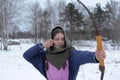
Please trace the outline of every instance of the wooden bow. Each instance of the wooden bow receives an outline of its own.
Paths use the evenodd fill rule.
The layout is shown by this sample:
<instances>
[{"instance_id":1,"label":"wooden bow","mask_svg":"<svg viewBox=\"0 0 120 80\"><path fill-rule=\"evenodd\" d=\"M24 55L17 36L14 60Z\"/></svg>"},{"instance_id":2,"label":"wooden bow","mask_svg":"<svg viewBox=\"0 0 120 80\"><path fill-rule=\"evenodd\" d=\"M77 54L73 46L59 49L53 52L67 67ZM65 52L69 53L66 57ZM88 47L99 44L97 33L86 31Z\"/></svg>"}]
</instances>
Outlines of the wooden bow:
<instances>
[{"instance_id":1,"label":"wooden bow","mask_svg":"<svg viewBox=\"0 0 120 80\"><path fill-rule=\"evenodd\" d=\"M97 49L99 51L103 50L102 41L102 35L101 37L99 26L98 28L93 17L89 9L79 0L77 0L87 11L90 16L90 17L95 28L96 35ZM99 62L99 69L101 72L101 76L100 80L103 80L105 68L104 64L104 60L102 58Z\"/></svg>"}]
</instances>

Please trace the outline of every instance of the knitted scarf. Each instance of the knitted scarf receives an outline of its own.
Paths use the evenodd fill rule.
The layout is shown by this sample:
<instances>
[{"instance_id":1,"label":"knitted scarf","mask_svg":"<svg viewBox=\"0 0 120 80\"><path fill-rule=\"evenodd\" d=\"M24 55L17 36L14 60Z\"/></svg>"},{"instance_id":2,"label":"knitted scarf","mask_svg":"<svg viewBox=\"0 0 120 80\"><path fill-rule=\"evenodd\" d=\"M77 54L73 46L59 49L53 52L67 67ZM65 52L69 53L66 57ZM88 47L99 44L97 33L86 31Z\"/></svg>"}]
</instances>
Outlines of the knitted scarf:
<instances>
[{"instance_id":1,"label":"knitted scarf","mask_svg":"<svg viewBox=\"0 0 120 80\"><path fill-rule=\"evenodd\" d=\"M72 45L68 39L66 37L65 39L65 47L61 48L55 48L54 45L51 49L51 47L46 49L46 57L49 62L58 69L60 69L62 66L63 68L63 66L68 58L69 58L70 54L70 51L75 48L72 47Z\"/></svg>"}]
</instances>

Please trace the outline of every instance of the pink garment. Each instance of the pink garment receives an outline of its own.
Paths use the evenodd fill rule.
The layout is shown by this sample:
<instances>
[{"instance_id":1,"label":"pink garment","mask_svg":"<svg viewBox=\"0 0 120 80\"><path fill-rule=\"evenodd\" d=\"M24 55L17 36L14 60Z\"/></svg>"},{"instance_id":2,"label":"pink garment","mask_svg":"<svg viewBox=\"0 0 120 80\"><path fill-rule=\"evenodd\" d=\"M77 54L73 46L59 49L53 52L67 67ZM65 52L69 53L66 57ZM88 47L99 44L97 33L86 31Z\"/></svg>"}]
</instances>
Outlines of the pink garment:
<instances>
[{"instance_id":1,"label":"pink garment","mask_svg":"<svg viewBox=\"0 0 120 80\"><path fill-rule=\"evenodd\" d=\"M48 63L49 68L48 69L46 72L48 80L68 80L69 72L69 64L67 59L66 64L66 66L64 70L63 67L59 70L55 67L49 62Z\"/></svg>"}]
</instances>

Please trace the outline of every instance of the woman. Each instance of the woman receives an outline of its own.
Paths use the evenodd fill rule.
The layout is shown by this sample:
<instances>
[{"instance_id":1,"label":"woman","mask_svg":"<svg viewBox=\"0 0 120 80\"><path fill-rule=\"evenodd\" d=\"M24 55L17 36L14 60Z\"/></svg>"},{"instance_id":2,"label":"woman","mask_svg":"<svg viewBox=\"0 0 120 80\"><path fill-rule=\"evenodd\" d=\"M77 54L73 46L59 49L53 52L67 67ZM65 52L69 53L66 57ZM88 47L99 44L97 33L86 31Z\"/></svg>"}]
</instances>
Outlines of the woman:
<instances>
[{"instance_id":1,"label":"woman","mask_svg":"<svg viewBox=\"0 0 120 80\"><path fill-rule=\"evenodd\" d=\"M97 52L83 51L77 50L74 48L72 46L70 42L67 38L65 34L63 29L61 27L57 26L52 30L51 35L52 39L50 39L43 43L39 44L37 44L29 49L24 53L23 57L32 64L33 64L36 69L48 80L75 80L77 76L79 68L80 65L88 63L98 63L100 59L105 59L105 55L104 51L95 51Z\"/></svg>"}]
</instances>

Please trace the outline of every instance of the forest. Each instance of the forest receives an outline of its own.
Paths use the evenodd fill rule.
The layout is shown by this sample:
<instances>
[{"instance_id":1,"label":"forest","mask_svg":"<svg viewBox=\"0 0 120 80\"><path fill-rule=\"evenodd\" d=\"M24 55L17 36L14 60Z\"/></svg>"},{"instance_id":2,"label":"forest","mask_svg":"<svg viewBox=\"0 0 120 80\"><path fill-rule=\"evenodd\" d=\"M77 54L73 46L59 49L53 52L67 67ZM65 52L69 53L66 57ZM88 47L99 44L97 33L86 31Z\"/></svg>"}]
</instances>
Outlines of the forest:
<instances>
[{"instance_id":1,"label":"forest","mask_svg":"<svg viewBox=\"0 0 120 80\"><path fill-rule=\"evenodd\" d=\"M77 2L74 1L67 3L63 0L60 0L53 3L48 0L46 1L46 5L44 7L39 1L33 2L27 2L27 0L0 0L0 43L1 49L7 49L9 39L18 39L25 38L23 39L29 38L34 40L34 43L38 43L41 40L45 40L51 37L50 36L51 29L55 27L55 26L59 26L63 27L68 37L71 41L78 40L94 40L95 38L95 34L94 27L91 21L91 19L89 15L83 6L82 6ZM87 6L89 10L90 10L97 25L100 29L102 37L103 37L103 41L111 41L111 45L115 45L120 46L120 42L119 44L120 38L120 2L113 0L108 1L105 6L101 6L101 4L99 3L95 4L97 5L93 7Z\"/></svg>"}]
</instances>

